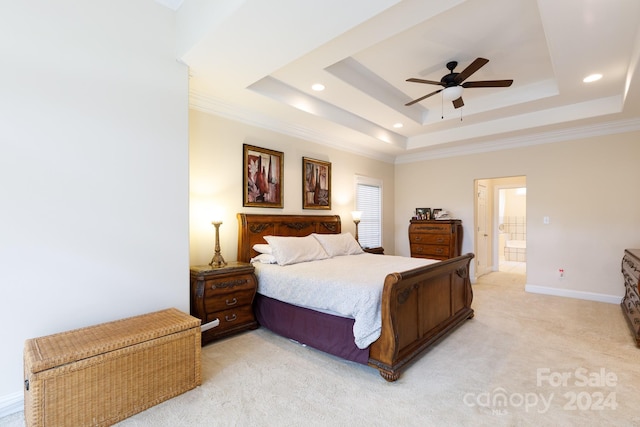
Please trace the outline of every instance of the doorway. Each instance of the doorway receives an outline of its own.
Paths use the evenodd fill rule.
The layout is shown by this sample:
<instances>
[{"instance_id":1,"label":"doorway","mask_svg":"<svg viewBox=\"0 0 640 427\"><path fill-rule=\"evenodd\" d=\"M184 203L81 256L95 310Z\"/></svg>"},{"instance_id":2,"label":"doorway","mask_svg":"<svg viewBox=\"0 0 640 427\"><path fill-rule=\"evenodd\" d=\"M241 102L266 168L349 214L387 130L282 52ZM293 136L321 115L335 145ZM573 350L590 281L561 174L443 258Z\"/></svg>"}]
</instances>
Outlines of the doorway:
<instances>
[{"instance_id":1,"label":"doorway","mask_svg":"<svg viewBox=\"0 0 640 427\"><path fill-rule=\"evenodd\" d=\"M497 236L498 240L497 250L498 266L498 271L519 274L526 274L526 245L527 241L526 218L526 186L518 186L520 187L497 188L498 198Z\"/></svg>"},{"instance_id":2,"label":"doorway","mask_svg":"<svg viewBox=\"0 0 640 427\"><path fill-rule=\"evenodd\" d=\"M514 274L526 275L526 176L521 176L510 177L481 179L475 181L475 247L476 260L475 271L476 278L491 272L502 272Z\"/></svg>"}]
</instances>

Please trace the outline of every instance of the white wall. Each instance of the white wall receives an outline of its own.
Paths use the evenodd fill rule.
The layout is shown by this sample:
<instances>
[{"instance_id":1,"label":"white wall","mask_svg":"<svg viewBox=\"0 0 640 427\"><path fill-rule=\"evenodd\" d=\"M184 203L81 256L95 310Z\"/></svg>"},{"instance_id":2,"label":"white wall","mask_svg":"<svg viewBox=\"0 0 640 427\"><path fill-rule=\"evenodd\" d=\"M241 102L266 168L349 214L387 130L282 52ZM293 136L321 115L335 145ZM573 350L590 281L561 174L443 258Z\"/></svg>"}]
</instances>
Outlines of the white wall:
<instances>
[{"instance_id":1,"label":"white wall","mask_svg":"<svg viewBox=\"0 0 640 427\"><path fill-rule=\"evenodd\" d=\"M22 352L25 339L174 306L188 312L188 77L186 68L175 60L175 19L172 11L152 1L109 0L73 1L22 0L3 3L0 15L0 118L0 201L0 262L2 345L0 356L0 411L23 394Z\"/></svg>"},{"instance_id":2,"label":"white wall","mask_svg":"<svg viewBox=\"0 0 640 427\"><path fill-rule=\"evenodd\" d=\"M354 196L355 192L354 175L358 174L381 179L383 183L383 245L387 254L394 253L394 165L341 151L317 144L234 121L196 110L190 110L190 197L191 201L190 222L190 257L192 265L207 264L212 258L214 246L214 229L210 222L215 207L223 207L225 212L220 232L221 252L226 261L237 260L237 243L238 225L236 217L237 212L278 214L336 214L341 216L343 231L355 234L355 228L350 213L355 207ZM284 153L284 209L243 207L243 143L250 144ZM330 162L332 167L332 210L302 210L302 156Z\"/></svg>"},{"instance_id":3,"label":"white wall","mask_svg":"<svg viewBox=\"0 0 640 427\"><path fill-rule=\"evenodd\" d=\"M440 207L451 210L453 214L463 220L464 230L463 252L472 252L474 247L473 225L474 221L474 179L524 175L527 183L527 290L618 302L624 292L620 270L620 262L625 248L640 247L640 199L635 187L640 180L640 155L639 132L633 132L501 151L405 164L396 166L396 253L409 256L409 248L406 236L407 223L412 209L419 205ZM565 279L558 278L558 268L565 268ZM550 225L543 225L543 216L550 216ZM415 186L416 176L421 176L421 185Z\"/></svg>"}]
</instances>

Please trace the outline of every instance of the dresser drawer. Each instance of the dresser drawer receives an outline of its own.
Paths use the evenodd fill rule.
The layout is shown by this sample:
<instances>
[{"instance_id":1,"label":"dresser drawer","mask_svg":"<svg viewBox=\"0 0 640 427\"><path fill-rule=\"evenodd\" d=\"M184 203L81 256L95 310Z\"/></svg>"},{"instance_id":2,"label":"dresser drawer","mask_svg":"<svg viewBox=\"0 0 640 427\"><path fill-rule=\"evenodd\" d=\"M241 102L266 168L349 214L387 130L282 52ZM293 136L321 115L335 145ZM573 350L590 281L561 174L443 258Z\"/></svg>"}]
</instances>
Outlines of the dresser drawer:
<instances>
[{"instance_id":1,"label":"dresser drawer","mask_svg":"<svg viewBox=\"0 0 640 427\"><path fill-rule=\"evenodd\" d=\"M449 235L452 231L451 225L447 223L430 223L428 224L411 224L409 228L409 233L419 233L444 234Z\"/></svg>"},{"instance_id":2,"label":"dresser drawer","mask_svg":"<svg viewBox=\"0 0 640 427\"><path fill-rule=\"evenodd\" d=\"M635 280L636 283L640 282L640 263L637 259L633 257L628 254L626 254L623 259L622 264L622 268L623 274Z\"/></svg>"},{"instance_id":3,"label":"dresser drawer","mask_svg":"<svg viewBox=\"0 0 640 427\"><path fill-rule=\"evenodd\" d=\"M216 312L227 310L238 306L251 305L256 291L252 285L249 289L233 290L227 290L221 293L219 289L206 294L204 302L205 310L207 313Z\"/></svg>"},{"instance_id":4,"label":"dresser drawer","mask_svg":"<svg viewBox=\"0 0 640 427\"><path fill-rule=\"evenodd\" d=\"M213 321L217 318L220 322L218 326L210 330L213 334L218 335L230 329L241 327L246 324L255 322L252 306L248 305L249 306L241 306L231 309L207 314L207 322Z\"/></svg>"},{"instance_id":5,"label":"dresser drawer","mask_svg":"<svg viewBox=\"0 0 640 427\"><path fill-rule=\"evenodd\" d=\"M450 253L449 246L430 245L416 244L410 244L411 255L415 257L423 257L448 258Z\"/></svg>"},{"instance_id":6,"label":"dresser drawer","mask_svg":"<svg viewBox=\"0 0 640 427\"><path fill-rule=\"evenodd\" d=\"M424 244L449 245L451 238L451 234L426 234L417 233L413 234L410 234L410 244Z\"/></svg>"}]
</instances>

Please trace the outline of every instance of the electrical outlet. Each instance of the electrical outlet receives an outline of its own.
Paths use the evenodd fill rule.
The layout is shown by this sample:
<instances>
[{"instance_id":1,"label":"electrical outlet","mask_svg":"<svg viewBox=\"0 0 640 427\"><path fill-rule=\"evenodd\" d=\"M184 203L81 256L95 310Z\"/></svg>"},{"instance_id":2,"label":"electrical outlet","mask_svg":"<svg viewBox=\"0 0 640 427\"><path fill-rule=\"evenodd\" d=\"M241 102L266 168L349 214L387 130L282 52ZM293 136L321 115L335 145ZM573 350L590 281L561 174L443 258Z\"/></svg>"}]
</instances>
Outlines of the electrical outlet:
<instances>
[{"instance_id":1,"label":"electrical outlet","mask_svg":"<svg viewBox=\"0 0 640 427\"><path fill-rule=\"evenodd\" d=\"M561 279L563 279L565 276L565 270L562 268L561 267L558 271L559 277Z\"/></svg>"}]
</instances>

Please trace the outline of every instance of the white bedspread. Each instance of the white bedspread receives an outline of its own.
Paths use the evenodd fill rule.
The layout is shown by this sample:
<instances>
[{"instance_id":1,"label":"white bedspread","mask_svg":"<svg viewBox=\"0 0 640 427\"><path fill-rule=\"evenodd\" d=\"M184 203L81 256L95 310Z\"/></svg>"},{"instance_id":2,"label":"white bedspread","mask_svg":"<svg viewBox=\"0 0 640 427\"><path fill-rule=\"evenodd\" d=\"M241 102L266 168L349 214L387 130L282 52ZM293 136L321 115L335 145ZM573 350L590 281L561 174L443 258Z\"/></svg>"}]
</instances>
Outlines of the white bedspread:
<instances>
[{"instance_id":1,"label":"white bedspread","mask_svg":"<svg viewBox=\"0 0 640 427\"><path fill-rule=\"evenodd\" d=\"M292 304L355 319L353 331L356 345L360 348L365 348L379 338L381 330L381 296L386 275L395 272L401 272L439 261L434 260L363 253L365 254L342 256L318 261L306 262L284 266L269 264L254 263L258 280L258 292L263 295Z\"/></svg>"}]
</instances>

